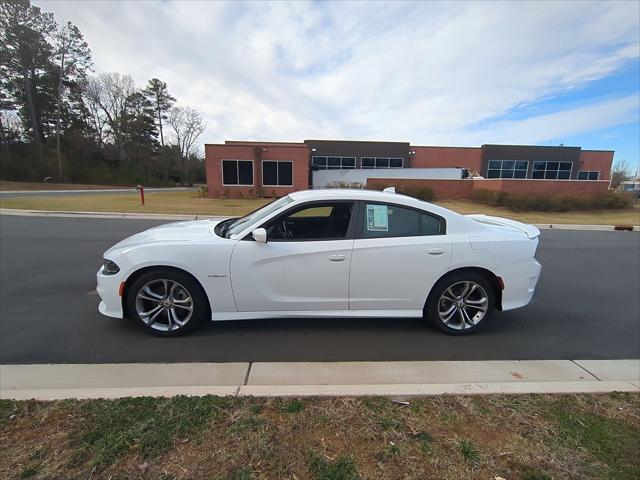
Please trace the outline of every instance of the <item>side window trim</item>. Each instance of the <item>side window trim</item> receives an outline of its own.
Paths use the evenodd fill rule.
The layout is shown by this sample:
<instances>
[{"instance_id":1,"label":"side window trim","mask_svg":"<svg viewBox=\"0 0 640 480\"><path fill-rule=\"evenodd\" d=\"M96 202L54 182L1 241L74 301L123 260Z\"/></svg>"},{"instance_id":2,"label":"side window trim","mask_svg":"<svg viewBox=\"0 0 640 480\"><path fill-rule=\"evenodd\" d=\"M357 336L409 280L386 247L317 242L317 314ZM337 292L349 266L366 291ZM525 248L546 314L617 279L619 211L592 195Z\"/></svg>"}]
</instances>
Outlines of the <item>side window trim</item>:
<instances>
[{"instance_id":1,"label":"side window trim","mask_svg":"<svg viewBox=\"0 0 640 480\"><path fill-rule=\"evenodd\" d=\"M358 215L358 202L354 200L338 200L336 201L325 200L321 201L313 201L295 205L291 207L275 217L267 220L255 228L263 228L267 229L271 224L281 220L299 211L315 206L319 207L338 204L352 204L352 211L349 224L347 228L347 232L344 238L327 238L305 239L275 239L271 240L267 239L268 242L306 242L329 241L354 240L356 231L356 222ZM249 234L242 239L244 240L254 240L250 231Z\"/></svg>"},{"instance_id":2,"label":"side window trim","mask_svg":"<svg viewBox=\"0 0 640 480\"><path fill-rule=\"evenodd\" d=\"M446 219L434 213L414 207L391 202L371 201L362 200L358 202L357 225L355 231L355 239L374 240L394 238L423 237L441 236L446 234ZM415 211L421 214L428 215L439 220L439 233L427 235L393 235L377 237L364 237L364 212L367 204L373 204L386 205L392 207L402 208Z\"/></svg>"}]
</instances>

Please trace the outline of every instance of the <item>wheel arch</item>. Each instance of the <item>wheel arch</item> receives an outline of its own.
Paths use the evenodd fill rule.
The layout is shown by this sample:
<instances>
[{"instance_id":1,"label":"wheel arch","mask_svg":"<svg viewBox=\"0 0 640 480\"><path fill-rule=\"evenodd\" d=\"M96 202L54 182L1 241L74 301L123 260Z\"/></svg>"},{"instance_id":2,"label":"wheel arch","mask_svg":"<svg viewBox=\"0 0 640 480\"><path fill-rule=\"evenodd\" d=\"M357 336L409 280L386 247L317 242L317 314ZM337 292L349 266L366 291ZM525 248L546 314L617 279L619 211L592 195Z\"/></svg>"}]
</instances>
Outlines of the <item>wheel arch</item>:
<instances>
[{"instance_id":1,"label":"wheel arch","mask_svg":"<svg viewBox=\"0 0 640 480\"><path fill-rule=\"evenodd\" d=\"M123 317L126 318L128 314L127 309L127 297L129 293L129 287L142 275L155 271L167 271L167 270L181 273L191 278L200 288L207 301L207 308L209 312L209 317L211 317L211 302L209 297L201 282L197 278L195 275L188 271L178 267L166 265L153 265L140 268L131 273L124 282L124 286L121 298Z\"/></svg>"},{"instance_id":2,"label":"wheel arch","mask_svg":"<svg viewBox=\"0 0 640 480\"><path fill-rule=\"evenodd\" d=\"M493 287L495 295L495 309L502 310L502 292L501 279L488 269L481 267L461 267L447 272L439 278L437 282L435 282L428 295L423 308L425 312L430 301L436 286L443 281L454 274L465 273L474 273L483 276L490 284Z\"/></svg>"}]
</instances>

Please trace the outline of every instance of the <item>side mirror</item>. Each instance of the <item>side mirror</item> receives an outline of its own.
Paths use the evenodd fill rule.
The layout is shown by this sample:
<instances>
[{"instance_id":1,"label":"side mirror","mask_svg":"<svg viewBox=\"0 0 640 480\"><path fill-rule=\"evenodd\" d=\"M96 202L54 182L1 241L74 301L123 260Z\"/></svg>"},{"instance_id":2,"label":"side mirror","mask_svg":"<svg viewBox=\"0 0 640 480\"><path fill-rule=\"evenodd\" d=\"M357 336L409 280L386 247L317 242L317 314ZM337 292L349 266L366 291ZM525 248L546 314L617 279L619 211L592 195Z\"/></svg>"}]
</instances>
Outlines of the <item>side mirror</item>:
<instances>
[{"instance_id":1,"label":"side mirror","mask_svg":"<svg viewBox=\"0 0 640 480\"><path fill-rule=\"evenodd\" d=\"M266 229L262 228L258 228L252 231L252 235L255 241L259 243L267 243L267 234Z\"/></svg>"}]
</instances>

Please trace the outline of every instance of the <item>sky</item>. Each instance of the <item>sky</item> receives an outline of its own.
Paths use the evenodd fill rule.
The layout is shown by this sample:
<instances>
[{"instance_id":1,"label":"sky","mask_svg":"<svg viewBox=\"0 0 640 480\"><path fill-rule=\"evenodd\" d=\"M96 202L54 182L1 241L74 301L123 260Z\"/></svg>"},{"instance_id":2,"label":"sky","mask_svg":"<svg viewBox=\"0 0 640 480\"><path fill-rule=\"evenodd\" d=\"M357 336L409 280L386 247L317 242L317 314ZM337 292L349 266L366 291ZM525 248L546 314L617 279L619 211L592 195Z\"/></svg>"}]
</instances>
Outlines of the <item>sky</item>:
<instances>
[{"instance_id":1,"label":"sky","mask_svg":"<svg viewBox=\"0 0 640 480\"><path fill-rule=\"evenodd\" d=\"M208 125L200 143L219 143L229 140L301 141L305 139L345 139L407 141L414 145L477 146L491 143L580 146L585 149L616 150L615 160L625 160L636 169L640 163L640 1L582 2L578 1L496 2L319 2L93 1L89 2L37 0L32 3L55 14L58 23L70 20L80 28L92 50L95 71L129 73L141 88L153 76L165 81L178 103L198 109Z\"/></svg>"}]
</instances>

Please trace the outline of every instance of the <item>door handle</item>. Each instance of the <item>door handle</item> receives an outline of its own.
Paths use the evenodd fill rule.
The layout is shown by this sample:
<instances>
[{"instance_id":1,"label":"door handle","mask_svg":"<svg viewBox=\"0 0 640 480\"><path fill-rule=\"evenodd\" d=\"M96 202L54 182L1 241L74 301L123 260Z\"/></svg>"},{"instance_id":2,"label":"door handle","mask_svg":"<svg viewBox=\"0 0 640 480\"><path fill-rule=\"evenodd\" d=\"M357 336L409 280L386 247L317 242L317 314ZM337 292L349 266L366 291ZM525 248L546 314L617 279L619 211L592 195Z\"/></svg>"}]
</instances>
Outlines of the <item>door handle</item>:
<instances>
[{"instance_id":1,"label":"door handle","mask_svg":"<svg viewBox=\"0 0 640 480\"><path fill-rule=\"evenodd\" d=\"M329 258L330 261L335 262L340 262L345 260L346 256L344 255L330 255Z\"/></svg>"},{"instance_id":2,"label":"door handle","mask_svg":"<svg viewBox=\"0 0 640 480\"><path fill-rule=\"evenodd\" d=\"M431 255L440 255L444 253L444 249L442 248L432 248L428 250L428 254Z\"/></svg>"}]
</instances>

